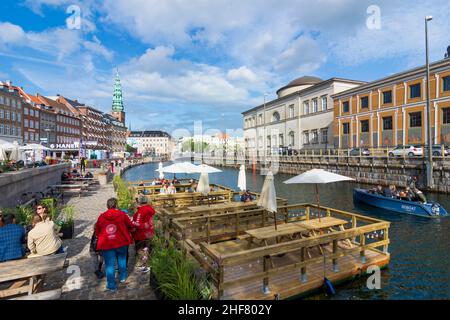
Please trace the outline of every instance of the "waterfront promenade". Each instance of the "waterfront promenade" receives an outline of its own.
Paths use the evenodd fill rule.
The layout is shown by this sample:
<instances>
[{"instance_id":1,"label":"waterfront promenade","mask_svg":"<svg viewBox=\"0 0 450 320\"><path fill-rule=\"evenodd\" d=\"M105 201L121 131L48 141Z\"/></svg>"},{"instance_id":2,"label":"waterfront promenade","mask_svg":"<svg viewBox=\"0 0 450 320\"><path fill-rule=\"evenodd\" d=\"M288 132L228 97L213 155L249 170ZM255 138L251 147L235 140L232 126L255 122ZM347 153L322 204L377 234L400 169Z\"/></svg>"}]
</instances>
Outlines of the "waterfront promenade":
<instances>
[{"instance_id":1,"label":"waterfront promenade","mask_svg":"<svg viewBox=\"0 0 450 320\"><path fill-rule=\"evenodd\" d=\"M61 300L155 300L156 298L154 293L150 286L150 272L144 275L134 272L134 247L130 245L130 259L128 268L129 272L128 284L118 286L118 293L114 294L109 292L105 292L106 284L106 277L101 280L97 280L89 250L91 237L93 232L94 225L100 213L106 211L106 200L116 196L112 185L108 184L90 192L88 195L79 198L75 197L69 200L68 204L73 205L76 211L75 226L75 235L73 239L64 241L64 246L68 246L68 250L69 267L58 273L54 274L48 275L45 282L44 290L62 288Z\"/></svg>"}]
</instances>

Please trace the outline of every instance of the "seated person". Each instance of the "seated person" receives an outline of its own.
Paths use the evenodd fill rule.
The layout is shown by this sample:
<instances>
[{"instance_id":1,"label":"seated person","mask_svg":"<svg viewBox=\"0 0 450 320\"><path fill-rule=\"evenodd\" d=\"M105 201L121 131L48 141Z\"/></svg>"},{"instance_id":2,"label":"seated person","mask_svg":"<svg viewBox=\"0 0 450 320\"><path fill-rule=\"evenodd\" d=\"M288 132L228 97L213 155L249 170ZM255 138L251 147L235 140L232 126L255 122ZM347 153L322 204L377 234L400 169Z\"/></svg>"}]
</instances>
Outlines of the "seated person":
<instances>
[{"instance_id":1,"label":"seated person","mask_svg":"<svg viewBox=\"0 0 450 320\"><path fill-rule=\"evenodd\" d=\"M154 186L156 185L156 183L155 179L153 179L151 185Z\"/></svg>"},{"instance_id":2,"label":"seated person","mask_svg":"<svg viewBox=\"0 0 450 320\"><path fill-rule=\"evenodd\" d=\"M383 196L390 198L394 197L393 196L391 187L389 186L390 187L386 187L383 192Z\"/></svg>"},{"instance_id":3,"label":"seated person","mask_svg":"<svg viewBox=\"0 0 450 320\"><path fill-rule=\"evenodd\" d=\"M70 174L66 171L64 171L61 175L61 180L62 182L66 182L70 180L71 178Z\"/></svg>"},{"instance_id":4,"label":"seated person","mask_svg":"<svg viewBox=\"0 0 450 320\"><path fill-rule=\"evenodd\" d=\"M384 195L383 189L381 185L378 185L376 188L376 194L380 195Z\"/></svg>"},{"instance_id":5,"label":"seated person","mask_svg":"<svg viewBox=\"0 0 450 320\"><path fill-rule=\"evenodd\" d=\"M141 187L145 186L144 182L143 181L142 179L141 181L140 181L138 186Z\"/></svg>"},{"instance_id":6,"label":"seated person","mask_svg":"<svg viewBox=\"0 0 450 320\"><path fill-rule=\"evenodd\" d=\"M240 202L250 202L254 200L249 190L246 190L242 195L240 200L242 201Z\"/></svg>"},{"instance_id":7,"label":"seated person","mask_svg":"<svg viewBox=\"0 0 450 320\"><path fill-rule=\"evenodd\" d=\"M71 175L75 177L79 177L80 176L77 170L75 169L73 169Z\"/></svg>"},{"instance_id":8,"label":"seated person","mask_svg":"<svg viewBox=\"0 0 450 320\"><path fill-rule=\"evenodd\" d=\"M172 184L179 184L179 182L175 176L173 180L172 179Z\"/></svg>"},{"instance_id":9,"label":"seated person","mask_svg":"<svg viewBox=\"0 0 450 320\"><path fill-rule=\"evenodd\" d=\"M90 178L90 179L94 178L93 174L91 172L87 172L84 177L86 178Z\"/></svg>"},{"instance_id":10,"label":"seated person","mask_svg":"<svg viewBox=\"0 0 450 320\"><path fill-rule=\"evenodd\" d=\"M420 192L420 190L416 188L412 190L417 200L418 199L420 203L426 204L427 202L427 200L425 196L421 190Z\"/></svg>"},{"instance_id":11,"label":"seated person","mask_svg":"<svg viewBox=\"0 0 450 320\"><path fill-rule=\"evenodd\" d=\"M31 254L27 257L30 258L40 256L63 253L62 245L62 241L57 233L57 228L54 223L55 222L49 220L43 221L39 215L34 215L32 222L33 229L28 233L28 247Z\"/></svg>"},{"instance_id":12,"label":"seated person","mask_svg":"<svg viewBox=\"0 0 450 320\"><path fill-rule=\"evenodd\" d=\"M175 194L177 193L176 189L172 183L171 183L167 190L168 194Z\"/></svg>"},{"instance_id":13,"label":"seated person","mask_svg":"<svg viewBox=\"0 0 450 320\"><path fill-rule=\"evenodd\" d=\"M150 193L151 192L147 189L144 189L143 192L144 195L149 195Z\"/></svg>"},{"instance_id":14,"label":"seated person","mask_svg":"<svg viewBox=\"0 0 450 320\"><path fill-rule=\"evenodd\" d=\"M21 259L25 253L22 244L24 241L25 235L25 231L23 227L16 224L16 220L14 215L10 214L2 217L2 223L4 226L0 228L0 262L8 261L12 260Z\"/></svg>"},{"instance_id":15,"label":"seated person","mask_svg":"<svg viewBox=\"0 0 450 320\"><path fill-rule=\"evenodd\" d=\"M395 185L390 185L390 187L389 187L393 196L393 197L397 198L399 195L399 191L398 193L397 189Z\"/></svg>"}]
</instances>

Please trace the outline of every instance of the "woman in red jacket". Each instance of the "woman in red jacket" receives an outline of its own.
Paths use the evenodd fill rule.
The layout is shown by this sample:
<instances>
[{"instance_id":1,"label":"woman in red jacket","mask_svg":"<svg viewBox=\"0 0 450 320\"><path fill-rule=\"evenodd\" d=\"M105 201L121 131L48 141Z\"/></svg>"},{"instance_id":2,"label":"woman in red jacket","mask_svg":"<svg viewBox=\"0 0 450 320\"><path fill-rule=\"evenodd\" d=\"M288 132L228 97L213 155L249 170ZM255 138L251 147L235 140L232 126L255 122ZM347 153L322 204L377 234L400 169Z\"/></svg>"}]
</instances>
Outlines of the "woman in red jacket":
<instances>
[{"instance_id":1,"label":"woman in red jacket","mask_svg":"<svg viewBox=\"0 0 450 320\"><path fill-rule=\"evenodd\" d=\"M149 255L151 250L150 240L151 240L154 234L153 219L155 212L154 208L149 205L148 206L147 197L141 194L138 199L139 207L137 211L133 217L133 221L138 225L136 228L134 233L135 249L137 255L136 264L136 268L144 273L151 271L147 264Z\"/></svg>"},{"instance_id":2,"label":"woman in red jacket","mask_svg":"<svg viewBox=\"0 0 450 320\"><path fill-rule=\"evenodd\" d=\"M117 209L117 199L112 198L107 201L107 206L108 210L100 215L96 223L95 232L98 238L97 251L101 251L105 262L105 268L107 280L107 289L116 292L117 290L115 279L115 265L117 259L119 270L119 279L121 283L125 283L128 275L126 264L128 247L133 241L130 232L133 229L138 226L123 212Z\"/></svg>"}]
</instances>

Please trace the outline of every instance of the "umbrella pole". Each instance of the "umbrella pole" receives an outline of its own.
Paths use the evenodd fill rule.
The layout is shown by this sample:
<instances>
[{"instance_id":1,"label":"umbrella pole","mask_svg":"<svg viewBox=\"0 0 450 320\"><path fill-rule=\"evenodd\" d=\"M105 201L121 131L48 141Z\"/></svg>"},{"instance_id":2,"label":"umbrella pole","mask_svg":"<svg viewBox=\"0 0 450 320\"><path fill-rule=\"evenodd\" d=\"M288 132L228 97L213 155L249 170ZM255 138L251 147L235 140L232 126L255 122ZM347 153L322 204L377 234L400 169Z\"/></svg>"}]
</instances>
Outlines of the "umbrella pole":
<instances>
[{"instance_id":1,"label":"umbrella pole","mask_svg":"<svg viewBox=\"0 0 450 320\"><path fill-rule=\"evenodd\" d=\"M315 184L316 196L317 205L318 209L318 213L319 223L321 222L320 204L320 198L318 188L318 184Z\"/></svg>"},{"instance_id":2,"label":"umbrella pole","mask_svg":"<svg viewBox=\"0 0 450 320\"><path fill-rule=\"evenodd\" d=\"M276 212L274 212L274 216L275 226L275 230L277 230L277 221Z\"/></svg>"}]
</instances>

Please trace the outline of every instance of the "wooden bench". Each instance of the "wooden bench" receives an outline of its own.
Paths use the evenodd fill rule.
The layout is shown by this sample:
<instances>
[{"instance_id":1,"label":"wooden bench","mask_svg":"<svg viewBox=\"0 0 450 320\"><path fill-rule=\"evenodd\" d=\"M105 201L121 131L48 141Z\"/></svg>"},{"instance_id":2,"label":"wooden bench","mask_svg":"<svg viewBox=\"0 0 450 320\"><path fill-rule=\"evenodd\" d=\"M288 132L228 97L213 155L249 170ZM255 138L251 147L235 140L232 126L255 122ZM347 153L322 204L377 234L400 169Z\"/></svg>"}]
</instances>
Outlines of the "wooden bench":
<instances>
[{"instance_id":1,"label":"wooden bench","mask_svg":"<svg viewBox=\"0 0 450 320\"><path fill-rule=\"evenodd\" d=\"M80 198L82 194L82 193L88 189L88 185L82 184L63 184L61 185L55 185L51 186L52 188L56 190L62 194L62 198L66 194L77 194Z\"/></svg>"},{"instance_id":2,"label":"wooden bench","mask_svg":"<svg viewBox=\"0 0 450 320\"><path fill-rule=\"evenodd\" d=\"M41 289L45 275L54 272L60 271L67 266L67 253L61 253L63 254L45 256L11 261L0 263L0 299L5 298L15 297L26 293L29 299L38 299L44 297L55 297L55 292L45 294L43 293L35 297L31 297L38 293Z\"/></svg>"}]
</instances>

